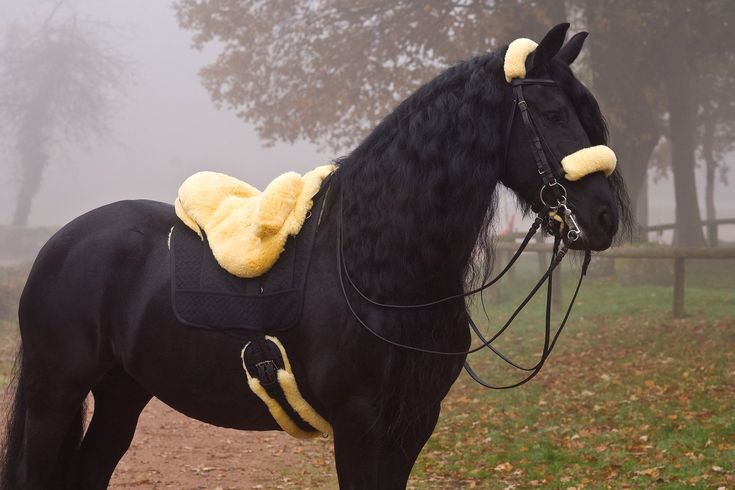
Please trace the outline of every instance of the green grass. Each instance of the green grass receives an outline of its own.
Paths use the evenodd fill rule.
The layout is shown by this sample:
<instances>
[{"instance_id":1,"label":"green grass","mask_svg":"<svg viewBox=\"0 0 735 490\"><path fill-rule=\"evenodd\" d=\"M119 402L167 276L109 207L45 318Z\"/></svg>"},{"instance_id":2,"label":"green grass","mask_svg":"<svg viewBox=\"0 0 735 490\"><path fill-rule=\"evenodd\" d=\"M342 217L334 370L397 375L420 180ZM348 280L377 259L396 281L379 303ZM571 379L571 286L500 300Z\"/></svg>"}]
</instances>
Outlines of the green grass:
<instances>
[{"instance_id":1,"label":"green grass","mask_svg":"<svg viewBox=\"0 0 735 490\"><path fill-rule=\"evenodd\" d=\"M687 318L675 320L671 317L671 287L655 283L622 285L612 277L591 277L585 283L568 326L541 374L533 382L511 391L486 391L475 384L463 374L444 402L440 424L421 455L412 476L411 485L416 488L444 488L458 485L485 488L648 488L655 485L667 488L732 488L735 456L735 303L735 277L723 274L709 263L688 265L686 300ZM505 353L530 365L536 359L543 341L543 301L540 294L497 345ZM529 290L537 273L536 261L520 264L518 275L489 306L490 324L497 328ZM472 362L487 378L504 384L520 376L497 360L482 354ZM576 280L571 270L563 271L562 287L567 301ZM481 309L476 305L474 317L484 319Z\"/></svg>"},{"instance_id":2,"label":"green grass","mask_svg":"<svg viewBox=\"0 0 735 490\"><path fill-rule=\"evenodd\" d=\"M8 267L0 267L0 390L8 384L14 361L17 348L18 340L17 307L21 291L29 270L29 265Z\"/></svg>"},{"instance_id":3,"label":"green grass","mask_svg":"<svg viewBox=\"0 0 735 490\"><path fill-rule=\"evenodd\" d=\"M549 361L536 379L520 388L500 392L481 389L463 373L444 402L439 424L415 466L410 483L413 488L651 488L735 488L735 278L732 261L687 263L686 318L674 320L671 315L672 289L666 284L667 264L620 264L617 277L594 276L586 280L570 321ZM497 344L502 351L527 365L534 362L543 342L543 289ZM474 316L488 332L501 323L527 293L538 274L537 261L526 259L520 262L513 278L485 295L491 322L486 322L479 305L474 305ZM15 307L27 268L0 269L0 383L5 384L12 362L17 336ZM325 444L318 443L306 458L313 464L308 481L314 487L335 486ZM491 381L504 384L520 375L487 354L472 357L473 366ZM562 294L567 301L577 277L569 266L562 273Z\"/></svg>"}]
</instances>

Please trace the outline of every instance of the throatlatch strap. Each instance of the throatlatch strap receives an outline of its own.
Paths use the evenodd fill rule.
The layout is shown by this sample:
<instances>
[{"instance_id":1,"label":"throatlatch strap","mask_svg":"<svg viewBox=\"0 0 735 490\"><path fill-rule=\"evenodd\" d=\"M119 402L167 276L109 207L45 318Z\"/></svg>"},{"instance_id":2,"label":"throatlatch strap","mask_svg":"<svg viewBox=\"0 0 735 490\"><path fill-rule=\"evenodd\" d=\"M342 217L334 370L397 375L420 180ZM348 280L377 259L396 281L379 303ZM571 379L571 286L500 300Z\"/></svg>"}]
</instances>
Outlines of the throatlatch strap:
<instances>
[{"instance_id":1,"label":"throatlatch strap","mask_svg":"<svg viewBox=\"0 0 735 490\"><path fill-rule=\"evenodd\" d=\"M284 431L296 438L306 439L321 436L332 436L332 426L304 399L299 390L284 347L276 337L267 336L247 343L240 353L250 389L262 400L275 420Z\"/></svg>"}]
</instances>

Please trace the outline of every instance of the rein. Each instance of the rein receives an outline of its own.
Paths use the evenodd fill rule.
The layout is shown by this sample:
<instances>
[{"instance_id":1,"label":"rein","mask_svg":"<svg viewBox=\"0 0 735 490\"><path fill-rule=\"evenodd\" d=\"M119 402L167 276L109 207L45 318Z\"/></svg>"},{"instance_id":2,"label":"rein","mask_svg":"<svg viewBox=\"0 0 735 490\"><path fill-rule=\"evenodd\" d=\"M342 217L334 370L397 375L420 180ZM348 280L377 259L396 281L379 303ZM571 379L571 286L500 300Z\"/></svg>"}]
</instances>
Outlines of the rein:
<instances>
[{"instance_id":1,"label":"rein","mask_svg":"<svg viewBox=\"0 0 735 490\"><path fill-rule=\"evenodd\" d=\"M349 298L345 282L364 300L374 306L386 309L402 310L427 308L480 293L500 280L516 262L542 224L550 225L550 215L560 215L562 222L568 229L566 237L569 242L577 241L582 235L571 210L567 205L566 189L556 179L564 174L559 164L553 169L547 157L546 150L553 153L534 124L523 94L522 85L539 85L556 86L556 82L549 79L514 79L511 84L516 95L506 131L503 164L505 168L516 109L519 111L530 143L534 161L543 183L539 195L542 207L518 248L506 266L493 278L474 289L428 302L415 304L393 304L376 301L365 294L354 282L347 267L344 254L343 233L343 193L339 197L339 226L336 253L340 287L346 304L350 312L360 325L378 339L393 346L421 353L445 356L466 356L488 348L508 364L529 374L520 381L508 385L498 386L489 383L480 378L466 360L463 367L474 381L487 388L494 389L507 389L519 386L531 380L539 373L552 351L568 319L591 260L591 253L587 249L575 291L562 320L552 338L551 331L551 301L553 286L552 280L553 272L560 264L570 248L565 242L560 249L561 240L560 236L555 237L553 252L549 267L503 325L487 340L473 320L468 318L469 325L481 342L480 346L461 351L441 351L422 348L394 341L382 335L369 326L355 310ZM524 367L514 362L491 344L503 334L546 281L547 285L544 344L541 357L537 363L530 367Z\"/></svg>"},{"instance_id":2,"label":"rein","mask_svg":"<svg viewBox=\"0 0 735 490\"><path fill-rule=\"evenodd\" d=\"M587 270L591 256L590 252L586 251L581 273L573 296L562 321L551 341L551 314L552 274L569 251L566 245L558 249L559 239L555 240L554 252L549 267L503 325L487 340L472 319L468 320L470 326L481 341L479 346L464 351L441 351L422 348L394 341L384 336L368 325L356 311L348 295L345 280L358 295L369 303L380 308L401 310L410 309L423 309L453 300L460 299L479 293L496 283L511 267L519 257L544 220L539 215L532 225L523 241L506 266L498 275L475 289L426 303L405 305L382 303L372 299L359 289L350 276L344 258L343 239L342 200L340 195L340 223L337 242L337 260L339 283L346 304L351 314L363 328L380 340L395 347L427 354L446 356L465 356L488 348L504 361L512 366L524 371L530 371L529 375L519 382L510 385L496 386L482 380L465 360L464 368L473 379L484 387L494 389L508 389L522 385L534 378L540 371L551 352L567 321ZM545 282L547 283L545 334L544 347L540 361L529 369L514 362L491 344L507 330L518 315L526 306Z\"/></svg>"}]
</instances>

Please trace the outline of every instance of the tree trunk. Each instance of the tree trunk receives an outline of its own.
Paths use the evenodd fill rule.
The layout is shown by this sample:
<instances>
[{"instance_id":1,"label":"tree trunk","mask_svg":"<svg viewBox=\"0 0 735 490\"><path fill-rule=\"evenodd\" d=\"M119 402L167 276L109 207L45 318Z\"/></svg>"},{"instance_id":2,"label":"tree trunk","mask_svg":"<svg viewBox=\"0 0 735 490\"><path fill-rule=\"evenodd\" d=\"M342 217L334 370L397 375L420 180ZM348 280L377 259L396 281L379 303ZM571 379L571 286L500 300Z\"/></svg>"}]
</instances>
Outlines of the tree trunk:
<instances>
[{"instance_id":1,"label":"tree trunk","mask_svg":"<svg viewBox=\"0 0 735 490\"><path fill-rule=\"evenodd\" d=\"M44 150L40 147L40 142L35 139L31 134L26 137L21 136L18 148L21 159L21 185L16 200L16 205L11 224L14 226L27 226L33 200L41 185L43 172L48 164L48 156Z\"/></svg>"},{"instance_id":2,"label":"tree trunk","mask_svg":"<svg viewBox=\"0 0 735 490\"><path fill-rule=\"evenodd\" d=\"M677 227L674 234L674 244L678 246L693 247L704 246L705 242L698 205L694 168L695 164L694 124L695 116L694 105L690 87L690 73L685 69L681 69L674 75L664 77L666 87L669 116L669 135L671 143L672 166L674 181L676 220Z\"/></svg>"},{"instance_id":3,"label":"tree trunk","mask_svg":"<svg viewBox=\"0 0 735 490\"><path fill-rule=\"evenodd\" d=\"M629 75L639 65L647 66L650 61L641 59L640 46L635 44L635 39L620 36L621 26L611 22L609 12L619 8L616 1L587 0L584 9L590 29L595 35L589 37L588 45L590 49L589 65L594 75L594 91L610 124L611 144L618 157L618 165L627 187L633 211L633 217L639 220L634 229L634 239L643 240L648 236L640 232L640 226L647 225L648 204L647 199L647 172L650 156L659 139L660 129L649 102L645 97L640 78Z\"/></svg>"},{"instance_id":4,"label":"tree trunk","mask_svg":"<svg viewBox=\"0 0 735 490\"><path fill-rule=\"evenodd\" d=\"M718 233L718 226L710 221L716 220L716 214L714 198L715 176L717 166L717 162L714 156L713 146L714 134L716 126L714 117L710 117L705 120L704 127L702 149L704 159L706 163L706 179L705 194L706 220L710 222L706 227L708 245L715 248L719 244Z\"/></svg>"},{"instance_id":5,"label":"tree trunk","mask_svg":"<svg viewBox=\"0 0 735 490\"><path fill-rule=\"evenodd\" d=\"M649 199L648 192L648 168L651 155L656 144L654 134L657 130L656 125L648 126L643 130L640 125L632 124L623 128L612 128L612 145L618 155L618 160L629 195L632 208L632 214L635 221L633 229L633 240L638 242L647 241L648 235L643 230L648 224ZM634 119L641 118L646 119L650 113L638 109L626 108L623 112L625 116Z\"/></svg>"},{"instance_id":6,"label":"tree trunk","mask_svg":"<svg viewBox=\"0 0 735 490\"><path fill-rule=\"evenodd\" d=\"M639 187L638 195L634 206L635 213L634 218L636 222L636 226L634 230L634 240L637 242L648 242L648 234L646 229L649 225L649 202L647 176L647 173L644 179L644 181Z\"/></svg>"}]
</instances>

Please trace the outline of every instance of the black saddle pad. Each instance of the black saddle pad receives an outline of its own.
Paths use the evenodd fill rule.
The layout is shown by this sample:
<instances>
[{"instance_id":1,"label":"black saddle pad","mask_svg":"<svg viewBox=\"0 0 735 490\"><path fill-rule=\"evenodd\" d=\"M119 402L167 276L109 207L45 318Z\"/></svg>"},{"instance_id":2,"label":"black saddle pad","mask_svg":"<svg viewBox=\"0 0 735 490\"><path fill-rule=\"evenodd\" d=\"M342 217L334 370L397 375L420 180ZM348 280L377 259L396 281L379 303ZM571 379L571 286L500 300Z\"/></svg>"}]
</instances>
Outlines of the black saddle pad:
<instances>
[{"instance_id":1,"label":"black saddle pad","mask_svg":"<svg viewBox=\"0 0 735 490\"><path fill-rule=\"evenodd\" d=\"M249 338L255 333L264 334L286 330L297 324L301 316L306 278L316 232L328 185L325 179L319 192L314 198L312 208L299 234L288 238L283 252L275 264L267 273L253 279L243 279L229 273L217 263L206 240L201 240L197 234L180 221L172 229L170 239L171 273L172 279L172 302L174 313L181 323L193 327L225 331Z\"/></svg>"}]
</instances>

